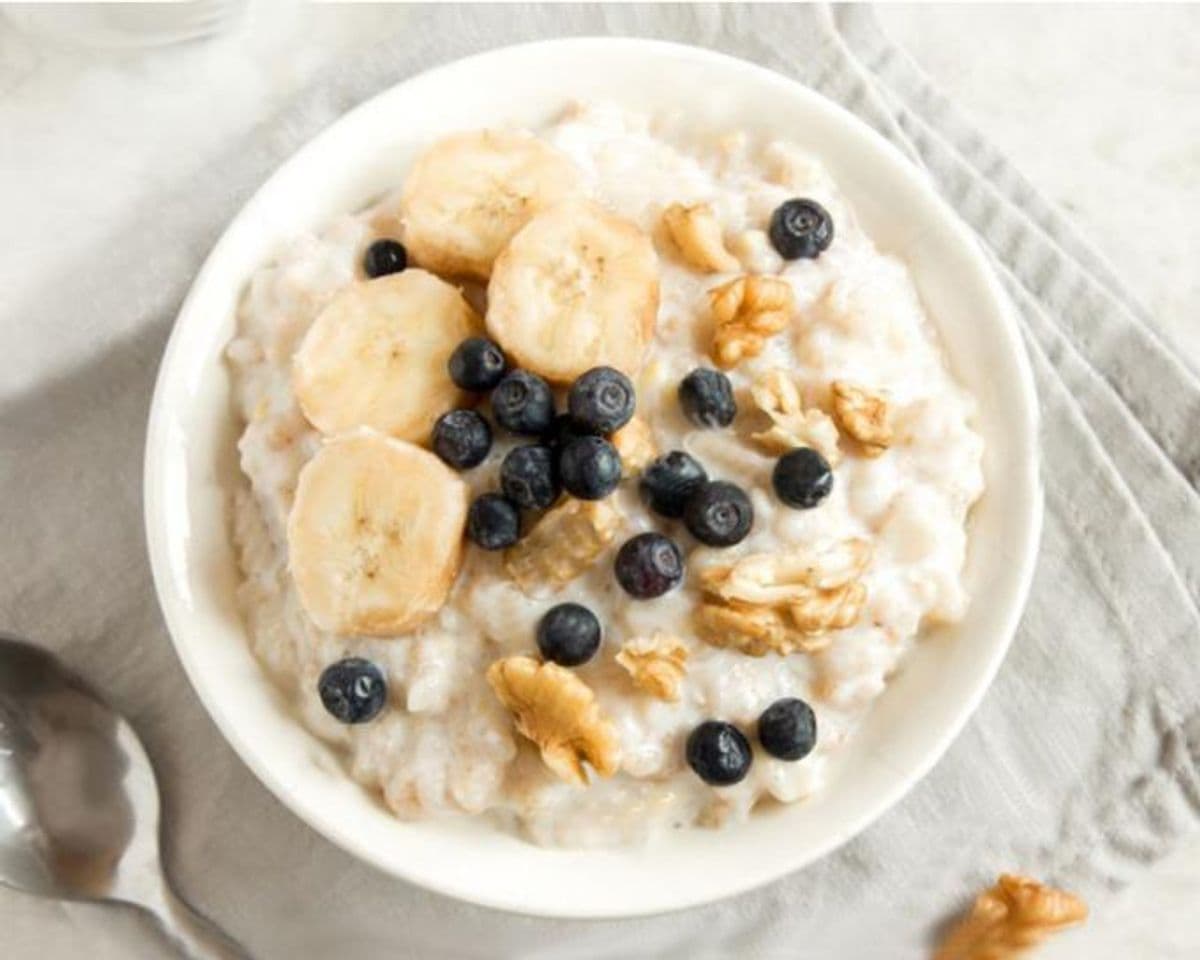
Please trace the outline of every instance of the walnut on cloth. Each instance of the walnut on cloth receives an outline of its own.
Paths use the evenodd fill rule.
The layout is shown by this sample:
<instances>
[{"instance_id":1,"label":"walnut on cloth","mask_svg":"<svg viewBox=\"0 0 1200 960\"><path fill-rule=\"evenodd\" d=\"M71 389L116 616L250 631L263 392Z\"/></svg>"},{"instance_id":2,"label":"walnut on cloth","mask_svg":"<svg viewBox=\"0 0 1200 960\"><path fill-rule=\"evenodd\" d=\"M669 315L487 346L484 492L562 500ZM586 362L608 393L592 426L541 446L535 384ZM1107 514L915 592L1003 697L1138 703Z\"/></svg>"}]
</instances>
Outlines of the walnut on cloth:
<instances>
[{"instance_id":1,"label":"walnut on cloth","mask_svg":"<svg viewBox=\"0 0 1200 960\"><path fill-rule=\"evenodd\" d=\"M994 886L980 894L964 917L949 931L934 955L934 960L1013 960L1045 940L1049 935L1084 921L1088 912L1086 904L1075 895L1022 876L1002 874Z\"/></svg>"}]
</instances>

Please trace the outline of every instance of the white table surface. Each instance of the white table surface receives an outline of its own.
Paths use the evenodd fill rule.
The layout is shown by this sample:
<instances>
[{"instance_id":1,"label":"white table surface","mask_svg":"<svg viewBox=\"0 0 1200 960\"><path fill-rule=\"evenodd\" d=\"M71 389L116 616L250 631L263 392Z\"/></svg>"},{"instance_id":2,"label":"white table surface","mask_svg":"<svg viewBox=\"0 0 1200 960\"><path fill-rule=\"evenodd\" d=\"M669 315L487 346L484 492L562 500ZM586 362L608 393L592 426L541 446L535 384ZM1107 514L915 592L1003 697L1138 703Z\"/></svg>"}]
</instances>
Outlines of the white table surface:
<instances>
[{"instance_id":1,"label":"white table surface","mask_svg":"<svg viewBox=\"0 0 1200 960\"><path fill-rule=\"evenodd\" d=\"M892 6L879 11L885 26L1042 191L1067 210L1153 313L1166 334L1200 366L1200 101L1200 7ZM255 6L236 31L204 43L130 55L84 51L22 32L0 17L0 309L71 263L72 257L120 226L139 199L179 183L233 137L274 113L326 63L402 28L411 12L402 7ZM1037 954L1046 960L1182 960L1200 955L1200 835L1151 870L1081 930L1064 936ZM22 371L54 346L49 338L31 338L7 361L0 396L22 388Z\"/></svg>"}]
</instances>

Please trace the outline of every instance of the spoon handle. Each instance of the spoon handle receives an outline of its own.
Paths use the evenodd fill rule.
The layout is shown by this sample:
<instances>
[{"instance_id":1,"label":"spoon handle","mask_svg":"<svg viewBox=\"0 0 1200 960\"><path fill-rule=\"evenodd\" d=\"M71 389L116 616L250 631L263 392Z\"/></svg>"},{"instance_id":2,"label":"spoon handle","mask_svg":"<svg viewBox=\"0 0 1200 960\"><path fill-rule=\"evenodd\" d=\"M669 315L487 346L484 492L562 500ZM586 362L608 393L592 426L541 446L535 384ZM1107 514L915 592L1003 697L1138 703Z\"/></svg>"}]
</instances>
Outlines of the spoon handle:
<instances>
[{"instance_id":1,"label":"spoon handle","mask_svg":"<svg viewBox=\"0 0 1200 960\"><path fill-rule=\"evenodd\" d=\"M175 892L160 867L156 870L146 871L135 881L124 877L119 889L113 892L115 897L141 908L153 917L164 934L175 943L182 956L192 960L253 960L246 949L212 921Z\"/></svg>"},{"instance_id":2,"label":"spoon handle","mask_svg":"<svg viewBox=\"0 0 1200 960\"><path fill-rule=\"evenodd\" d=\"M175 940L189 960L252 960L246 949L209 918L176 895L176 907L173 915L175 922L171 924L160 920L170 936Z\"/></svg>"}]
</instances>

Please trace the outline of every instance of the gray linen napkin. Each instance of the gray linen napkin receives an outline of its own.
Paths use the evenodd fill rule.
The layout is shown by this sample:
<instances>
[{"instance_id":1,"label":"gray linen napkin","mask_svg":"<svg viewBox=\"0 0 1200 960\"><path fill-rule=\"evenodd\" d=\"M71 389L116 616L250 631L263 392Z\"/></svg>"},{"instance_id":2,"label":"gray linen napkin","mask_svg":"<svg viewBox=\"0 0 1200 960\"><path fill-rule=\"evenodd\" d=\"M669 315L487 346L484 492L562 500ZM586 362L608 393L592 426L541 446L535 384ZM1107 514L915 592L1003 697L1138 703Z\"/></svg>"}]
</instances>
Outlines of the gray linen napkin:
<instances>
[{"instance_id":1,"label":"gray linen napkin","mask_svg":"<svg viewBox=\"0 0 1200 960\"><path fill-rule=\"evenodd\" d=\"M1095 901L1163 852L1196 822L1200 799L1200 659L1194 652L1200 617L1200 432L1188 431L1200 411L1200 379L1158 340L1111 270L993 148L970 128L862 8L759 6L465 7L413 7L403 33L339 67L179 192L147 203L122 234L0 322L0 353L24 357L31 337L54 337L60 364L46 367L37 386L0 401L0 625L38 638L96 681L140 729L163 776L172 870L184 890L264 958L724 958L902 958L923 956L938 923L999 870L1019 869L1062 882ZM690 912L625 922L549 922L466 906L392 880L334 848L281 807L232 754L195 699L170 648L152 591L141 532L140 473L144 423L155 369L174 311L220 228L277 163L348 107L427 66L504 43L569 34L645 35L717 48L795 77L852 110L907 152L978 234L1019 309L1040 392L1047 515L1039 572L1020 634L979 712L935 770L893 811L834 855L762 890ZM5 957L54 957L85 946L92 957L163 957L164 945L131 917L86 906L42 903L0 890Z\"/></svg>"}]
</instances>

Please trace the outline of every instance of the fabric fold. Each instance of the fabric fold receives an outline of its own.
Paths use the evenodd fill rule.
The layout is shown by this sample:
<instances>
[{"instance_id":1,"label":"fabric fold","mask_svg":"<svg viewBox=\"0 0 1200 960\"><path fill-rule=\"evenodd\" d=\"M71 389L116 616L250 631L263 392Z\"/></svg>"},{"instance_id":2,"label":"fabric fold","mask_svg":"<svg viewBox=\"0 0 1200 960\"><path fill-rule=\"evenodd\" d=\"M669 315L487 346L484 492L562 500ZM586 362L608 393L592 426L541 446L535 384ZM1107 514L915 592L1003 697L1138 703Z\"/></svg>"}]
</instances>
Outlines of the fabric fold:
<instances>
[{"instance_id":1,"label":"fabric fold","mask_svg":"<svg viewBox=\"0 0 1200 960\"><path fill-rule=\"evenodd\" d=\"M834 17L842 36L894 102L893 115L920 162L938 173L936 181L958 210L1021 281L1052 308L1092 364L1101 370L1195 487L1200 481L1196 469L1200 443L1189 428L1199 412L1200 375L1150 327L1148 313L1118 280L1112 268L994 147L968 124L904 52L885 37L869 9L852 5L835 7Z\"/></svg>"}]
</instances>

